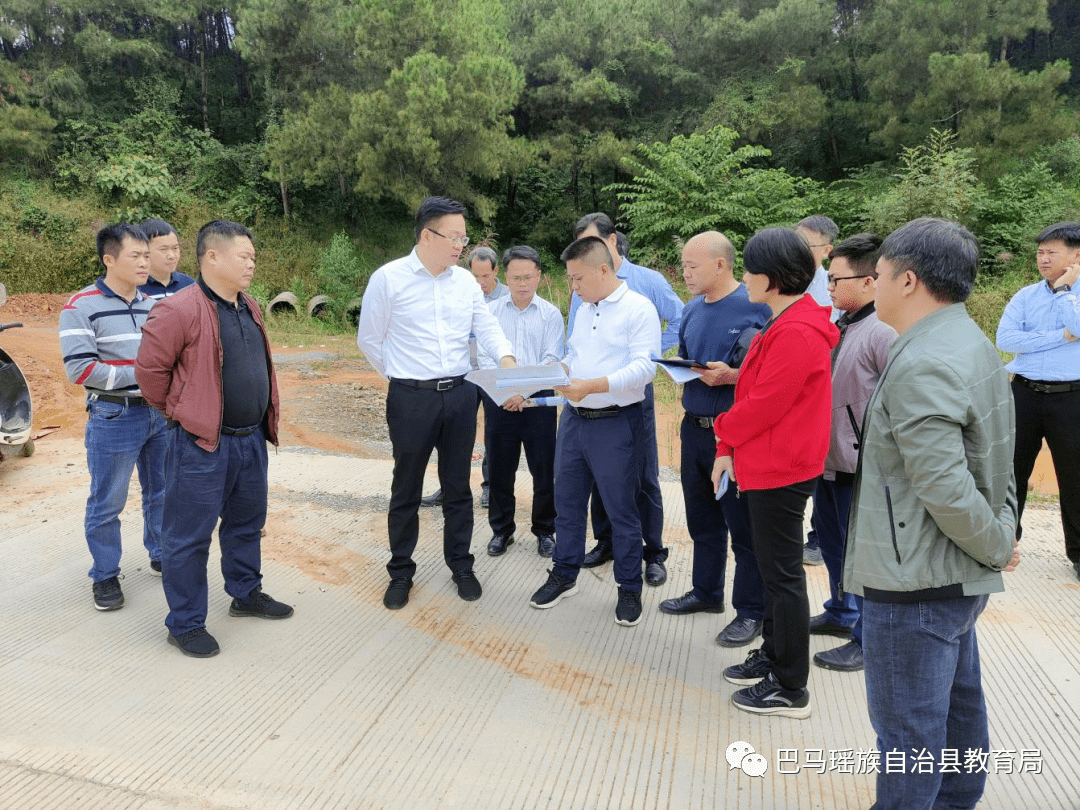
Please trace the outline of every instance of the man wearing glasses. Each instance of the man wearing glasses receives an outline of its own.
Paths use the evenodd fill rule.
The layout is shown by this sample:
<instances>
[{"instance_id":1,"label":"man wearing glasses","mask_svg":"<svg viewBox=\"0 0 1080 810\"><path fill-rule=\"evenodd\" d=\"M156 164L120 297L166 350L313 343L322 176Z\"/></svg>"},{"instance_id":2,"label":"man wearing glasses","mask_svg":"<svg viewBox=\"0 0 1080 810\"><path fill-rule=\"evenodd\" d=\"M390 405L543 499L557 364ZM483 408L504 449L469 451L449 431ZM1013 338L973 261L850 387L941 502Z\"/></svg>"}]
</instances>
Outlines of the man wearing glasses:
<instances>
[{"instance_id":1,"label":"man wearing glasses","mask_svg":"<svg viewBox=\"0 0 1080 810\"><path fill-rule=\"evenodd\" d=\"M420 204L415 217L415 248L408 256L392 261L373 273L363 297L357 344L377 372L390 380L386 405L387 421L395 460L388 513L388 529L391 558L387 568L391 579L383 600L387 609L399 609L407 605L416 567L412 555L418 540L418 516L424 473L433 449L438 448L438 475L443 494L443 554L461 598L469 602L481 598L482 588L473 572L474 559L470 549L473 526L472 498L469 483L471 455L476 433L476 389L463 379L469 370L469 335L474 332L481 348L506 367L516 366L512 347L485 302L482 291L469 271L456 265L467 241L464 205L443 197L429 197Z\"/></svg>"}]
</instances>

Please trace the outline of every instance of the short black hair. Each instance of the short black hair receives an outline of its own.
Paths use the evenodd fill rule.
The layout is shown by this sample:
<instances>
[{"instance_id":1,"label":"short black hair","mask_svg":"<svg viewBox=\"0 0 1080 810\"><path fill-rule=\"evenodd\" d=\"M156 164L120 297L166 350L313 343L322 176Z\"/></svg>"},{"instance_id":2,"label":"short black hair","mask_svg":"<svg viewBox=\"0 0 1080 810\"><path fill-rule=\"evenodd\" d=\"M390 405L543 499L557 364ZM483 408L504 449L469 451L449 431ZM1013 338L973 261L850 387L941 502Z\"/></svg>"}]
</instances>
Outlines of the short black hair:
<instances>
[{"instance_id":1,"label":"short black hair","mask_svg":"<svg viewBox=\"0 0 1080 810\"><path fill-rule=\"evenodd\" d=\"M595 225L599 234L602 239L606 239L616 232L614 224L609 216L601 212L594 212L583 216L578 220L575 226L574 231L575 238L580 238L582 233L591 225Z\"/></svg>"},{"instance_id":2,"label":"short black hair","mask_svg":"<svg viewBox=\"0 0 1080 810\"><path fill-rule=\"evenodd\" d=\"M806 292L816 272L814 257L805 239L789 227L769 227L761 230L754 234L746 244L743 251L743 261L746 272L765 275L769 278L769 290L777 289L781 295L799 295Z\"/></svg>"},{"instance_id":3,"label":"short black hair","mask_svg":"<svg viewBox=\"0 0 1080 810\"><path fill-rule=\"evenodd\" d=\"M578 238L566 247L559 258L564 264L572 260L590 260L597 264L606 263L610 269L614 267L611 255L606 243L602 239L592 236Z\"/></svg>"},{"instance_id":4,"label":"short black hair","mask_svg":"<svg viewBox=\"0 0 1080 810\"><path fill-rule=\"evenodd\" d=\"M882 241L875 233L860 233L847 238L835 246L828 255L829 260L839 257L845 258L852 269L859 276L868 276L877 279L876 265Z\"/></svg>"},{"instance_id":5,"label":"short black hair","mask_svg":"<svg viewBox=\"0 0 1080 810\"><path fill-rule=\"evenodd\" d=\"M839 233L839 228L835 222L829 217L822 215L813 215L804 218L798 222L796 226L822 235L831 243L835 240Z\"/></svg>"},{"instance_id":6,"label":"short black hair","mask_svg":"<svg viewBox=\"0 0 1080 810\"><path fill-rule=\"evenodd\" d=\"M902 272L911 271L919 278L936 301L947 304L960 303L968 298L974 285L977 273L979 253L978 242L970 231L957 223L942 219L925 217L910 221L892 232L884 241L880 250L880 258L889 261L894 267L894 277Z\"/></svg>"},{"instance_id":7,"label":"short black hair","mask_svg":"<svg viewBox=\"0 0 1080 810\"><path fill-rule=\"evenodd\" d=\"M464 205L454 200L440 196L431 196L423 200L416 211L414 237L416 242L419 242L421 233L430 223L448 215L467 213Z\"/></svg>"},{"instance_id":8,"label":"short black hair","mask_svg":"<svg viewBox=\"0 0 1080 810\"><path fill-rule=\"evenodd\" d=\"M531 247L526 245L520 245L509 248L505 251L502 257L502 264L505 270L512 260L527 260L533 262L538 270L542 271L541 260L539 253Z\"/></svg>"},{"instance_id":9,"label":"short black hair","mask_svg":"<svg viewBox=\"0 0 1080 810\"><path fill-rule=\"evenodd\" d=\"M213 220L202 227L197 235L196 248L197 261L200 262L208 249L207 242L210 238L219 237L229 239L245 237L254 241L254 237L251 231L244 226L236 222L220 220Z\"/></svg>"},{"instance_id":10,"label":"short black hair","mask_svg":"<svg viewBox=\"0 0 1080 810\"><path fill-rule=\"evenodd\" d=\"M148 242L147 236L138 226L128 223L114 223L103 227L96 233L96 244L98 259L104 267L103 256L108 254L116 258L119 254L124 239L128 238L144 243Z\"/></svg>"},{"instance_id":11,"label":"short black hair","mask_svg":"<svg viewBox=\"0 0 1080 810\"><path fill-rule=\"evenodd\" d=\"M629 244L629 240L625 233L616 230L616 247L617 251L621 257L625 258L628 256Z\"/></svg>"},{"instance_id":12,"label":"short black hair","mask_svg":"<svg viewBox=\"0 0 1080 810\"><path fill-rule=\"evenodd\" d=\"M145 233L148 241L157 238L167 236L171 234L177 234L175 228L169 223L161 219L155 218L148 218L139 224L139 228Z\"/></svg>"},{"instance_id":13,"label":"short black hair","mask_svg":"<svg viewBox=\"0 0 1080 810\"><path fill-rule=\"evenodd\" d=\"M1035 241L1038 245L1048 241L1062 241L1070 249L1080 248L1080 224L1071 221L1057 223L1046 228L1036 237Z\"/></svg>"}]
</instances>

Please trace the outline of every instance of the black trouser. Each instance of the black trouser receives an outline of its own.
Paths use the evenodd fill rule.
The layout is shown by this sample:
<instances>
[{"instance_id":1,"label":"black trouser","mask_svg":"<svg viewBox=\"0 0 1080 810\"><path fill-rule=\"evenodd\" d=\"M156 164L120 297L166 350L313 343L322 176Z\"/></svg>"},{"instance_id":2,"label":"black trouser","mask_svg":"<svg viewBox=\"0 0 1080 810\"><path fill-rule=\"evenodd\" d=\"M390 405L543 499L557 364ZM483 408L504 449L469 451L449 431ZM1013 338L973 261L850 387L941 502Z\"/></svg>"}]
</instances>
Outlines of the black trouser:
<instances>
[{"instance_id":1,"label":"black trouser","mask_svg":"<svg viewBox=\"0 0 1080 810\"><path fill-rule=\"evenodd\" d=\"M473 528L473 505L469 483L472 451L476 432L476 388L466 382L444 391L427 388L416 388L391 379L386 402L386 419L393 448L394 466L388 515L388 532L392 557L387 569L391 576L413 577L416 567L412 557L418 538L419 522L418 513L425 471L433 449L438 448L438 474L443 496L444 533L443 542L445 563L455 573L472 569L474 559L470 551Z\"/></svg>"},{"instance_id":2,"label":"black trouser","mask_svg":"<svg viewBox=\"0 0 1080 810\"><path fill-rule=\"evenodd\" d=\"M663 506L659 481L659 471L653 387L650 382L646 387L644 399L641 403L645 429L644 462L644 474L637 502L644 544L644 560L648 563L666 561L669 551L663 546ZM599 545L612 546L612 525L600 496L598 488L594 485L591 494L591 519L594 537Z\"/></svg>"},{"instance_id":3,"label":"black trouser","mask_svg":"<svg viewBox=\"0 0 1080 810\"><path fill-rule=\"evenodd\" d=\"M1072 563L1080 562L1080 391L1042 394L1014 379L1012 383L1016 422L1014 458L1014 467L1017 489L1019 516L1023 515L1029 480L1044 439L1052 455L1059 491L1059 502L1067 556ZM1021 528L1018 524L1017 537L1021 536Z\"/></svg>"},{"instance_id":4,"label":"black trouser","mask_svg":"<svg viewBox=\"0 0 1080 810\"><path fill-rule=\"evenodd\" d=\"M509 535L514 534L516 502L514 488L522 446L533 481L532 532L536 535L555 533L554 475L557 411L555 407L531 407L519 412L508 411L498 406L487 395L483 395L488 461L490 470L489 489L489 524L494 534Z\"/></svg>"},{"instance_id":5,"label":"black trouser","mask_svg":"<svg viewBox=\"0 0 1080 810\"><path fill-rule=\"evenodd\" d=\"M816 484L816 478L806 481L773 489L744 491L742 495L746 500L749 508L754 550L766 592L762 648L770 661L778 682L787 689L800 689L806 687L809 671L809 608L802 557L803 539L803 520L807 501Z\"/></svg>"}]
</instances>

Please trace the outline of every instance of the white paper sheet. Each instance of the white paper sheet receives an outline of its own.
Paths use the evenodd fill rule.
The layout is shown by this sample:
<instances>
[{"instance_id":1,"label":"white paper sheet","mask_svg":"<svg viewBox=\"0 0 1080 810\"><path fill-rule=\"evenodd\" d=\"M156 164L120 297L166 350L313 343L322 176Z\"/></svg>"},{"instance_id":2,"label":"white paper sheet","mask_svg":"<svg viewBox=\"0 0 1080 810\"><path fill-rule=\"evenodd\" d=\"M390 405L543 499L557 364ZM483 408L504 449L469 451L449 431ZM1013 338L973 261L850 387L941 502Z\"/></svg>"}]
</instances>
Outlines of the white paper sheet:
<instances>
[{"instance_id":1,"label":"white paper sheet","mask_svg":"<svg viewBox=\"0 0 1080 810\"><path fill-rule=\"evenodd\" d=\"M560 386L569 385L570 380L562 366L557 364L545 366L530 366L511 368L484 369L473 371L466 375L466 379L480 387L496 404L500 406L515 395L527 397L538 391Z\"/></svg>"},{"instance_id":2,"label":"white paper sheet","mask_svg":"<svg viewBox=\"0 0 1080 810\"><path fill-rule=\"evenodd\" d=\"M701 377L701 372L693 369L676 366L670 366L666 364L656 363L657 366L668 374L675 383L681 385L691 380L696 379Z\"/></svg>"}]
</instances>

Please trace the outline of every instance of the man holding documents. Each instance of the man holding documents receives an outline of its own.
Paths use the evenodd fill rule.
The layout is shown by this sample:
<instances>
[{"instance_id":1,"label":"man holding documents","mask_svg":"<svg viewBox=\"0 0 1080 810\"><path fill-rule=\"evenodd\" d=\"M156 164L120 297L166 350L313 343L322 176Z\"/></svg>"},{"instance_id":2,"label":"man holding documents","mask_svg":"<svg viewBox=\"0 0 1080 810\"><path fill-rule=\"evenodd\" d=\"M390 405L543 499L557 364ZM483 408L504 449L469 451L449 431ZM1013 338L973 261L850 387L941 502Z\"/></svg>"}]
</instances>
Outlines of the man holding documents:
<instances>
[{"instance_id":1,"label":"man holding documents","mask_svg":"<svg viewBox=\"0 0 1080 810\"><path fill-rule=\"evenodd\" d=\"M573 290L581 298L565 362L571 385L558 387L569 403L562 416L556 450L556 525L558 540L547 582L533 595L530 604L536 608L550 608L577 592L576 580L585 555L586 520L590 493L594 483L605 503L613 528L614 575L619 588L615 622L623 626L635 626L641 619L642 537L637 501L648 456L646 450L647 433L642 409L645 387L654 377L655 366L650 358L660 351L660 327L655 308L645 297L634 292L615 273L611 254L604 240L590 236L577 239L562 254Z\"/></svg>"},{"instance_id":2,"label":"man holding documents","mask_svg":"<svg viewBox=\"0 0 1080 810\"><path fill-rule=\"evenodd\" d=\"M681 399L685 412L680 431L681 445L681 477L688 531L693 542L692 589L681 596L662 601L660 611L675 615L724 611L724 587L729 532L736 565L731 597L736 616L717 637L717 643L726 647L744 646L760 635L764 616L764 589L755 557L745 499L739 498L734 484L718 499L714 498L711 476L716 452L713 425L716 417L730 408L734 399L734 373L731 367L737 365L751 335L764 325L772 313L766 305L751 303L745 287L734 278L735 248L722 233L709 231L690 238L682 252L683 277L693 298L684 309L679 331L679 355L702 364L700 377L686 382Z\"/></svg>"},{"instance_id":3,"label":"man holding documents","mask_svg":"<svg viewBox=\"0 0 1080 810\"><path fill-rule=\"evenodd\" d=\"M468 240L463 205L447 198L429 197L420 204L415 221L415 251L374 271L364 294L356 342L376 371L390 380L386 404L387 422L395 460L388 517L391 559L387 567L391 579L383 600L389 610L407 605L416 567L412 555L418 540L418 516L424 473L434 447L438 447L438 474L443 493L443 554L461 598L469 602L478 599L483 591L473 572L473 558L470 549L474 521L469 481L471 455L476 433L476 389L464 381L469 369L469 333L475 333L480 346L506 368L515 366L512 347L484 300L483 293L469 271L455 265Z\"/></svg>"},{"instance_id":4,"label":"man holding documents","mask_svg":"<svg viewBox=\"0 0 1080 810\"><path fill-rule=\"evenodd\" d=\"M516 501L514 487L522 446L533 481L532 532L537 538L537 551L541 557L551 557L555 547L555 516L554 475L557 411L555 407L527 407L522 396L516 394L499 407L487 394L483 395L490 482L489 523L493 533L486 552L491 556L501 556L514 541ZM526 367L557 364L562 356L564 329L561 311L536 294L541 276L540 256L532 247L516 246L504 252L503 265L510 294L488 303L513 347L513 352L519 363ZM482 352L478 357L480 368L495 368L495 358ZM539 394L554 395L550 389Z\"/></svg>"}]
</instances>

